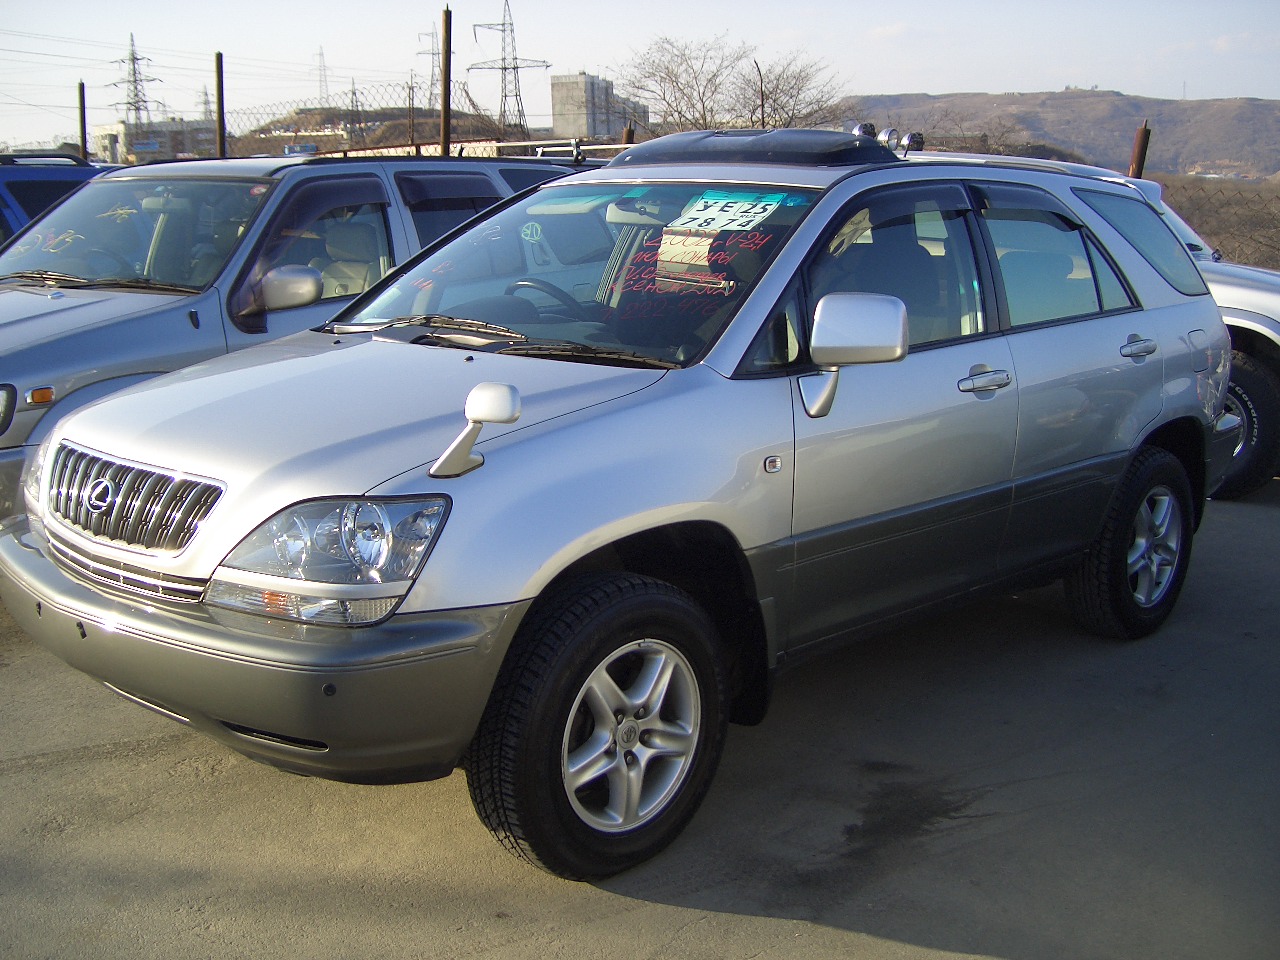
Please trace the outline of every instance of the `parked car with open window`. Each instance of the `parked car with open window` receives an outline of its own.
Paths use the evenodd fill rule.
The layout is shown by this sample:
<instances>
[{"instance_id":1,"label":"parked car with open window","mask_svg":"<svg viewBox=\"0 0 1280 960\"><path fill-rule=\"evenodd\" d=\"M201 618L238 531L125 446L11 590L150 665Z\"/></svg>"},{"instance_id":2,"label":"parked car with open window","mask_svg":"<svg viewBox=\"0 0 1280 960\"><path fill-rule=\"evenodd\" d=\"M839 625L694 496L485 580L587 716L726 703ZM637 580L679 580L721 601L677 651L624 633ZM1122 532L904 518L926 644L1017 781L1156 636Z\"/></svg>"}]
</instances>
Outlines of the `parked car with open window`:
<instances>
[{"instance_id":1,"label":"parked car with open window","mask_svg":"<svg viewBox=\"0 0 1280 960\"><path fill-rule=\"evenodd\" d=\"M1009 165L905 162L875 140L824 131L688 133L633 147L604 168L555 181L507 203L388 275L321 328L191 367L73 412L47 434L23 479L27 513L0 530L0 598L31 637L127 698L196 728L250 757L295 772L363 783L431 778L464 766L478 815L510 850L564 877L601 877L654 856L686 826L710 784L729 721L760 722L777 672L798 657L980 591L1061 579L1079 622L1100 635L1128 640L1153 633L1175 609L1207 492L1217 484L1238 440L1239 419L1224 413L1230 340L1189 254L1138 190L1123 182ZM266 272L260 290L268 304L292 281Z\"/></svg>"}]
</instances>

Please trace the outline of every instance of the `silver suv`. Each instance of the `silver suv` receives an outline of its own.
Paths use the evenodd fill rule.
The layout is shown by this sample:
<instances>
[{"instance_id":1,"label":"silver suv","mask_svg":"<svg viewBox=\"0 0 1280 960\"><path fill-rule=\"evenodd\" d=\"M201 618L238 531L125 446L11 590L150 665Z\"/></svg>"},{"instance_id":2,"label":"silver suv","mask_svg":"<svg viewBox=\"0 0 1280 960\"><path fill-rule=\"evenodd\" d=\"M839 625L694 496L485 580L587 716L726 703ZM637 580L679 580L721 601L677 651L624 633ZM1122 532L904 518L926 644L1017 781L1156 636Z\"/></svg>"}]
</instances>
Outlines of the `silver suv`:
<instances>
[{"instance_id":1,"label":"silver suv","mask_svg":"<svg viewBox=\"0 0 1280 960\"><path fill-rule=\"evenodd\" d=\"M1211 493L1216 500L1241 498L1268 483L1280 469L1280 271L1227 262L1165 201L1161 183L1132 177L1104 168L1041 158L997 158L987 155L916 152L910 157L919 162L966 162L976 164L1003 163L1125 181L1140 191L1184 244L1196 263L1221 311L1232 341L1231 376L1224 408L1242 420L1240 439L1221 482Z\"/></svg>"},{"instance_id":2,"label":"silver suv","mask_svg":"<svg viewBox=\"0 0 1280 960\"><path fill-rule=\"evenodd\" d=\"M196 366L73 413L48 434L24 479L27 513L0 533L0 596L31 637L127 698L201 730L246 755L295 772L363 783L430 779L464 766L477 813L508 849L564 877L602 877L650 858L685 827L709 786L729 722L760 722L778 669L802 655L984 589L1064 579L1072 610L1089 630L1122 640L1150 634L1170 615L1184 580L1204 501L1237 444L1239 420L1222 412L1230 365L1227 331L1188 253L1137 189L1122 182L1012 166L906 162L876 141L830 131L679 134L634 147L605 168L562 179L495 209L468 229L393 272L323 328Z\"/></svg>"},{"instance_id":3,"label":"silver suv","mask_svg":"<svg viewBox=\"0 0 1280 960\"><path fill-rule=\"evenodd\" d=\"M17 486L22 465L56 418L118 389L204 359L319 325L388 270L482 209L526 187L572 171L569 161L467 158L340 159L336 158L262 158L187 162L118 169L99 176L38 218L0 251L0 518L21 507ZM97 167L63 167L61 176Z\"/></svg>"}]
</instances>

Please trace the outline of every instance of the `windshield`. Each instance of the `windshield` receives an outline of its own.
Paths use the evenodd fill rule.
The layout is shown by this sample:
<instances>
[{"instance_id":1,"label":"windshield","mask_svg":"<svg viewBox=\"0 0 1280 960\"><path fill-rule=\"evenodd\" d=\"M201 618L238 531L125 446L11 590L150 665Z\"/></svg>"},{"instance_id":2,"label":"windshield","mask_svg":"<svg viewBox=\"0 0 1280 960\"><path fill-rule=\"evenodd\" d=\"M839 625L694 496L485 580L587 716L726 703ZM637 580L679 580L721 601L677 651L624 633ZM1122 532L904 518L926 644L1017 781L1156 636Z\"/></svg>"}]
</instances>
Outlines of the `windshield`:
<instances>
[{"instance_id":1,"label":"windshield","mask_svg":"<svg viewBox=\"0 0 1280 960\"><path fill-rule=\"evenodd\" d=\"M639 185L632 183L553 184L505 208L419 262L362 309L341 318L341 326L408 324L432 327L430 342L453 338L470 348L609 363L634 360L677 366L693 362L716 340L747 292L817 197L814 190L756 185L669 183Z\"/></svg>"},{"instance_id":2,"label":"windshield","mask_svg":"<svg viewBox=\"0 0 1280 960\"><path fill-rule=\"evenodd\" d=\"M210 180L148 177L93 180L37 221L0 256L0 277L26 276L51 282L123 282L138 286L152 285L200 289L218 277L250 220L270 190L270 182L241 180Z\"/></svg>"}]
</instances>

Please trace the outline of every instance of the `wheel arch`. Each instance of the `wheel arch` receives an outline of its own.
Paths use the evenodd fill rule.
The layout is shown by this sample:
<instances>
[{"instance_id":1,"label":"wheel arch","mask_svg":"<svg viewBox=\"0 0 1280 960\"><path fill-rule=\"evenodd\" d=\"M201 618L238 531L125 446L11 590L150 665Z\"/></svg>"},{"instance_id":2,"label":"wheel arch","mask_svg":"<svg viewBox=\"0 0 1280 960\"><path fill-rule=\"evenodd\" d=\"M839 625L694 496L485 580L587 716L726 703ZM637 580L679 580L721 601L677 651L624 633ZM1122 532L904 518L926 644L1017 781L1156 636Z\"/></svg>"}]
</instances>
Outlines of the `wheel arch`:
<instances>
[{"instance_id":1,"label":"wheel arch","mask_svg":"<svg viewBox=\"0 0 1280 960\"><path fill-rule=\"evenodd\" d=\"M1234 317L1225 315L1232 348L1256 359L1280 377L1280 340L1277 333L1269 327L1258 324L1247 324Z\"/></svg>"},{"instance_id":2,"label":"wheel arch","mask_svg":"<svg viewBox=\"0 0 1280 960\"><path fill-rule=\"evenodd\" d=\"M770 698L772 679L768 668L766 631L753 576L743 552L735 537L722 525L709 521L685 521L633 533L592 551L563 570L545 587L535 605L559 594L567 583L584 575L605 572L634 573L666 582L688 593L711 618L721 643L730 689L729 717L734 723L753 724L762 721Z\"/></svg>"},{"instance_id":3,"label":"wheel arch","mask_svg":"<svg viewBox=\"0 0 1280 960\"><path fill-rule=\"evenodd\" d=\"M1206 445L1205 428L1193 418L1184 417L1163 424L1147 437L1140 448L1157 447L1166 450L1181 462L1191 484L1195 512L1194 525L1197 529L1204 513L1204 506L1207 495L1205 453Z\"/></svg>"}]
</instances>

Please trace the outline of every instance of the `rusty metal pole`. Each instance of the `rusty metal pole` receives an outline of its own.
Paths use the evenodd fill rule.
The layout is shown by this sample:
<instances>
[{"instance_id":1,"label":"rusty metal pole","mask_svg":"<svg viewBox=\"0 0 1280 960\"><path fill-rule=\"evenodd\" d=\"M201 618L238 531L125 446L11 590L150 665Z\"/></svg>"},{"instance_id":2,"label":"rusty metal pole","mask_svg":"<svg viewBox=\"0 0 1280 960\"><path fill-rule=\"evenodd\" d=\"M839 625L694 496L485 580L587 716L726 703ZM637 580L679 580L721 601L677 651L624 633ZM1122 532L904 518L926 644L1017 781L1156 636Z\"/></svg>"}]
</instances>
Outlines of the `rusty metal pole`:
<instances>
[{"instance_id":1,"label":"rusty metal pole","mask_svg":"<svg viewBox=\"0 0 1280 960\"><path fill-rule=\"evenodd\" d=\"M1128 175L1135 178L1142 178L1151 132L1146 119L1136 132Z\"/></svg>"},{"instance_id":2,"label":"rusty metal pole","mask_svg":"<svg viewBox=\"0 0 1280 960\"><path fill-rule=\"evenodd\" d=\"M450 147L451 107L450 91L451 87L451 10L446 6L443 12L442 20L441 75L440 143L440 156L448 156Z\"/></svg>"}]
</instances>

